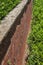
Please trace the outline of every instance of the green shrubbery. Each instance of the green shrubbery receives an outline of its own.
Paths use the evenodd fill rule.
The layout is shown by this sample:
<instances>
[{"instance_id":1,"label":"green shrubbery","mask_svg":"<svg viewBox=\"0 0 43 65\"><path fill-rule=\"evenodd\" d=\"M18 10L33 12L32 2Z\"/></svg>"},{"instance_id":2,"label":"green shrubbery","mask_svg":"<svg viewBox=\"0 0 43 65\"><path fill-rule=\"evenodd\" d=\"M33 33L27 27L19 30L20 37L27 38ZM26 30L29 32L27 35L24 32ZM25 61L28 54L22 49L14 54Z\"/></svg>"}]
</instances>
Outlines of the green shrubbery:
<instances>
[{"instance_id":1,"label":"green shrubbery","mask_svg":"<svg viewBox=\"0 0 43 65\"><path fill-rule=\"evenodd\" d=\"M0 21L7 13L8 15L8 12L14 8L21 0L0 0Z\"/></svg>"},{"instance_id":2,"label":"green shrubbery","mask_svg":"<svg viewBox=\"0 0 43 65\"><path fill-rule=\"evenodd\" d=\"M33 0L33 18L32 22L31 27L32 30L28 39L28 43L30 46L30 56L29 56L27 61L27 65L43 65L43 0Z\"/></svg>"}]
</instances>

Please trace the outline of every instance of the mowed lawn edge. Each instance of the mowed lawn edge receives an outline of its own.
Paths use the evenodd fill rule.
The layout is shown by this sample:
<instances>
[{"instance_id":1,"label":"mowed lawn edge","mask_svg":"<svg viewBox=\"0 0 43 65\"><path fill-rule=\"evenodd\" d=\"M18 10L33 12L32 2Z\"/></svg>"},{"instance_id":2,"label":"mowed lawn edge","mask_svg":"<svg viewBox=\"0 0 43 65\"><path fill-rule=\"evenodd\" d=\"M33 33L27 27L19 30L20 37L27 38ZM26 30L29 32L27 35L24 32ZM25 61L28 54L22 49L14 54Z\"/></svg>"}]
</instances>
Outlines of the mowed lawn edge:
<instances>
[{"instance_id":1,"label":"mowed lawn edge","mask_svg":"<svg viewBox=\"0 0 43 65\"><path fill-rule=\"evenodd\" d=\"M29 46L30 50L30 55L28 56L27 63L26 65L43 65L43 0L33 0L33 16L32 14L33 18L32 16L31 28L31 32L29 37L28 38L27 42Z\"/></svg>"},{"instance_id":2,"label":"mowed lawn edge","mask_svg":"<svg viewBox=\"0 0 43 65\"><path fill-rule=\"evenodd\" d=\"M0 0L0 20L2 20L13 8L17 6L16 5L20 3L21 0Z\"/></svg>"}]
</instances>

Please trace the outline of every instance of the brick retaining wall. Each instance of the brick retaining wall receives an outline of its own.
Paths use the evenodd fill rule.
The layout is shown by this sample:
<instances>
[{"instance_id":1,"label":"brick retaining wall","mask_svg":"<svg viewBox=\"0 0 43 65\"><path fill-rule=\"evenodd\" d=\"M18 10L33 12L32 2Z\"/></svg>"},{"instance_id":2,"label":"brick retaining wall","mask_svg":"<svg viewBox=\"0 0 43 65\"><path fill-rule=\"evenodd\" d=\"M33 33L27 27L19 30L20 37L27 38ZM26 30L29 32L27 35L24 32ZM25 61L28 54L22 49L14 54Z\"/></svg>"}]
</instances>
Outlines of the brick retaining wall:
<instances>
[{"instance_id":1,"label":"brick retaining wall","mask_svg":"<svg viewBox=\"0 0 43 65\"><path fill-rule=\"evenodd\" d=\"M25 51L26 43L27 36L30 30L30 23L32 11L32 1L30 1L30 2L26 4L20 15L17 17L15 21L11 27L9 31L2 41L0 47L0 52L1 50L0 55L0 64L3 65L24 65L23 62L24 64L23 59L24 59L25 61L24 56Z\"/></svg>"}]
</instances>

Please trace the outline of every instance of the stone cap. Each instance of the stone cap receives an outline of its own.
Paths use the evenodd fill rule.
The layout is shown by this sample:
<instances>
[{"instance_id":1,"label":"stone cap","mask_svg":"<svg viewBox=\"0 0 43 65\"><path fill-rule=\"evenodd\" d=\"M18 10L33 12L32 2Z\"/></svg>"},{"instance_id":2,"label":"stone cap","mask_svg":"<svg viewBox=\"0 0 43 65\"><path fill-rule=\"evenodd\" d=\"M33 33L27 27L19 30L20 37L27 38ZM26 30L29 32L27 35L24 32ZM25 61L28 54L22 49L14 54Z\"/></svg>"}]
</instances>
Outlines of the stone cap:
<instances>
[{"instance_id":1,"label":"stone cap","mask_svg":"<svg viewBox=\"0 0 43 65\"><path fill-rule=\"evenodd\" d=\"M4 38L5 37L7 32L8 32L12 25L15 21L19 14L20 14L24 7L28 2L28 0L22 0L14 9L10 12L9 13L1 22L0 27L0 45L1 43L1 42Z\"/></svg>"}]
</instances>

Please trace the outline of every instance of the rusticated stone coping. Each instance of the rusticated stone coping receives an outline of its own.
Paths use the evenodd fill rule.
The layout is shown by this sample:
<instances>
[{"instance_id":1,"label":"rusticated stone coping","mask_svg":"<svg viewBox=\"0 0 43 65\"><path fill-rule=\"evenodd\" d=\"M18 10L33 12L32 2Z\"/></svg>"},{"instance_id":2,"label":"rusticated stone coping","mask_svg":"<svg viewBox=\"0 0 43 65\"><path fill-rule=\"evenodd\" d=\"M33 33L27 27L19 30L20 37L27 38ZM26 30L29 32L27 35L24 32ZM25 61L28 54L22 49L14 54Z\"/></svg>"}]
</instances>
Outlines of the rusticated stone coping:
<instances>
[{"instance_id":1,"label":"rusticated stone coping","mask_svg":"<svg viewBox=\"0 0 43 65\"><path fill-rule=\"evenodd\" d=\"M1 42L6 35L9 30L15 21L18 16L21 12L24 7L28 2L28 0L22 0L20 4L19 4L10 12L9 13L1 22L0 27L0 45L1 43Z\"/></svg>"}]
</instances>

